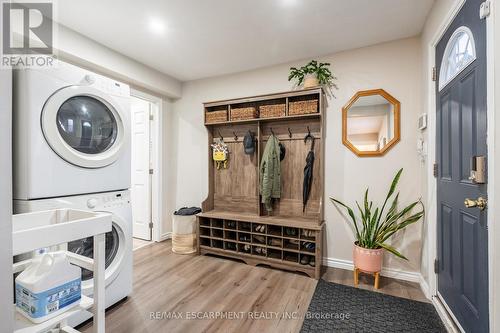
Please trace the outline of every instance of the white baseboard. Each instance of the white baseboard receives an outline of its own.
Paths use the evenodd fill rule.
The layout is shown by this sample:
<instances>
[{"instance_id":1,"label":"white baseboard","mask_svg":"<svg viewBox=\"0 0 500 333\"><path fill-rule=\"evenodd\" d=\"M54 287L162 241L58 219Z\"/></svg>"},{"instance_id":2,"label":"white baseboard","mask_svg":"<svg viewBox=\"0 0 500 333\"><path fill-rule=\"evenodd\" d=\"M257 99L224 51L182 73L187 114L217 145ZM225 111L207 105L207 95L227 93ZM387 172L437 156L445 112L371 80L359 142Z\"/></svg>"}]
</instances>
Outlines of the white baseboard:
<instances>
[{"instance_id":1,"label":"white baseboard","mask_svg":"<svg viewBox=\"0 0 500 333\"><path fill-rule=\"evenodd\" d=\"M420 277L420 282L419 280L420 287L422 291L426 297L427 299L431 300L432 298L430 290L430 288L427 282L421 274Z\"/></svg>"},{"instance_id":2,"label":"white baseboard","mask_svg":"<svg viewBox=\"0 0 500 333\"><path fill-rule=\"evenodd\" d=\"M172 237L172 232L168 232L166 233L165 233L161 235L159 240L157 241L159 242L166 241L164 240L171 239Z\"/></svg>"},{"instance_id":3,"label":"white baseboard","mask_svg":"<svg viewBox=\"0 0 500 333\"><path fill-rule=\"evenodd\" d=\"M421 274L418 272L412 272L389 268L382 268L381 275L388 277L407 281L419 283L421 282ZM333 258L329 258L323 257L323 265L331 267L349 270L354 270L354 266L352 260L337 259Z\"/></svg>"},{"instance_id":4,"label":"white baseboard","mask_svg":"<svg viewBox=\"0 0 500 333\"><path fill-rule=\"evenodd\" d=\"M440 300L438 296L433 296L432 299L432 304L433 304L436 311L443 322L448 332L453 333L458 333L465 332L461 328L457 326L451 317L445 306Z\"/></svg>"}]
</instances>

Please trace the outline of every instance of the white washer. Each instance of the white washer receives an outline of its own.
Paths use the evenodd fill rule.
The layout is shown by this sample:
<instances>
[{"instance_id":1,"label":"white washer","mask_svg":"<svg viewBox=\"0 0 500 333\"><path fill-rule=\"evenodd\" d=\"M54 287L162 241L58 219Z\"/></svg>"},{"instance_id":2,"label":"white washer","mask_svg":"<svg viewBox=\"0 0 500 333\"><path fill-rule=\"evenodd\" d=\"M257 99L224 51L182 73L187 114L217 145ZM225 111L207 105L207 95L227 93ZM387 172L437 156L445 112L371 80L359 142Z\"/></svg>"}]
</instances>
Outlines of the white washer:
<instances>
[{"instance_id":1,"label":"white washer","mask_svg":"<svg viewBox=\"0 0 500 333\"><path fill-rule=\"evenodd\" d=\"M130 89L128 85L121 83L72 65L61 62L59 66L53 69L33 69L15 70L14 75L14 141L14 199L26 200L119 190L130 188L131 167L130 156Z\"/></svg>"},{"instance_id":2,"label":"white washer","mask_svg":"<svg viewBox=\"0 0 500 333\"><path fill-rule=\"evenodd\" d=\"M96 194L37 200L14 200L14 213L22 213L61 208L70 208L112 213L113 231L106 234L105 291L106 308L131 294L132 290L133 257L132 250L132 219L130 197L130 192L126 190ZM89 238L67 243L67 250L90 257L94 254L92 250L93 238ZM82 280L82 293L91 296L93 287L92 272L83 269ZM71 319L70 323L73 327L90 318L90 315L85 314Z\"/></svg>"}]
</instances>

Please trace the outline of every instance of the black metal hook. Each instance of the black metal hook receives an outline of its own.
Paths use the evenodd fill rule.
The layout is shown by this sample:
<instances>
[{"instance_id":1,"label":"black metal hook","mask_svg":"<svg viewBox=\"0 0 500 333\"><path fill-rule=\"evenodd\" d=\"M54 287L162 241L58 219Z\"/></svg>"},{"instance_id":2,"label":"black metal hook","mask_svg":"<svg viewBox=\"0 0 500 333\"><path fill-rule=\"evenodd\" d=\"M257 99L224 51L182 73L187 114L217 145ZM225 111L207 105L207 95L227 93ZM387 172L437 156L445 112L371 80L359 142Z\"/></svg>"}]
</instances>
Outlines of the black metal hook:
<instances>
[{"instance_id":1,"label":"black metal hook","mask_svg":"<svg viewBox=\"0 0 500 333\"><path fill-rule=\"evenodd\" d=\"M305 137L304 139L304 143L306 143L308 139L310 139L311 138L314 142L314 137L311 133L309 126L307 126L308 133Z\"/></svg>"},{"instance_id":2,"label":"black metal hook","mask_svg":"<svg viewBox=\"0 0 500 333\"><path fill-rule=\"evenodd\" d=\"M218 133L221 140L223 141L223 137L218 129Z\"/></svg>"},{"instance_id":3,"label":"black metal hook","mask_svg":"<svg viewBox=\"0 0 500 333\"><path fill-rule=\"evenodd\" d=\"M292 136L292 133L289 127L288 128L289 137L291 140Z\"/></svg>"},{"instance_id":4,"label":"black metal hook","mask_svg":"<svg viewBox=\"0 0 500 333\"><path fill-rule=\"evenodd\" d=\"M270 128L270 132L271 132L274 137L275 135L275 134L272 128Z\"/></svg>"},{"instance_id":5,"label":"black metal hook","mask_svg":"<svg viewBox=\"0 0 500 333\"><path fill-rule=\"evenodd\" d=\"M311 133L309 126L307 126L308 133L305 137L304 139L304 143L306 144L308 139L311 139L312 142L310 150L312 151L314 150L315 138Z\"/></svg>"},{"instance_id":6,"label":"black metal hook","mask_svg":"<svg viewBox=\"0 0 500 333\"><path fill-rule=\"evenodd\" d=\"M235 131L233 131L234 139L236 142L238 140L238 136L236 135Z\"/></svg>"}]
</instances>

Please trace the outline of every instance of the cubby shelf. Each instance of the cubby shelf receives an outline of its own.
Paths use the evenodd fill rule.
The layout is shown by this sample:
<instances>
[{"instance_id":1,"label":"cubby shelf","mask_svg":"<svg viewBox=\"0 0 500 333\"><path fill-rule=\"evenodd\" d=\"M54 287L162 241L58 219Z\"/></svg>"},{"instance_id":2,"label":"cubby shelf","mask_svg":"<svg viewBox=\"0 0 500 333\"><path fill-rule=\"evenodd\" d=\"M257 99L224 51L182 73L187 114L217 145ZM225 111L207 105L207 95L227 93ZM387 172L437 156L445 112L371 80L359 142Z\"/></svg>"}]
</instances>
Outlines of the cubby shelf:
<instances>
[{"instance_id":1,"label":"cubby shelf","mask_svg":"<svg viewBox=\"0 0 500 333\"><path fill-rule=\"evenodd\" d=\"M208 195L202 206L203 213L198 214L199 232L199 254L209 253L239 259L249 264L264 264L269 266L303 272L316 279L320 277L324 220L324 130L326 119L326 97L321 87L204 103L205 124L208 134ZM281 163L281 198L273 201L273 212L267 212L259 196L260 180L260 165L266 144L271 135L275 135L287 152ZM304 207L302 198L305 159L312 150L315 155L309 199ZM211 144L221 139L226 143L229 153L229 160L224 168L216 168L212 159ZM247 154L242 143L244 136L250 132L256 140L254 153ZM314 259L315 266L300 264L301 259ZM310 139L304 144L306 135L314 136L314 146ZM241 120L243 116L253 118ZM264 227L256 230L259 225Z\"/></svg>"},{"instance_id":2,"label":"cubby shelf","mask_svg":"<svg viewBox=\"0 0 500 333\"><path fill-rule=\"evenodd\" d=\"M198 215L198 219L200 228L199 241L201 253L213 253L221 255L232 255L237 254L242 255L241 260L248 262L248 256L252 256L254 264L267 264L273 267L273 263L279 263L282 269L282 265L290 265L289 269L301 271L313 277L317 276L317 270L315 266L305 265L300 264L300 259L304 256L308 256L317 263L320 257L321 232L321 228L302 228L260 223L256 222L230 220L221 218L205 217L203 213ZM295 230L296 236L281 236L286 233L286 229ZM314 250L304 248L304 243L309 243L314 244ZM252 231L259 226L265 226L265 232L260 232ZM266 249L265 253L259 253L254 250L259 249ZM234 223L236 227L227 227L228 222ZM227 244L235 244L234 248L229 249ZM214 230L223 237L214 236ZM278 240L275 244L270 244L270 240ZM223 228L216 227L212 227L212 225L223 225ZM306 232L315 236L305 236ZM281 235L276 234L279 229ZM263 242L257 239L262 238ZM245 240L240 240L245 236Z\"/></svg>"}]
</instances>

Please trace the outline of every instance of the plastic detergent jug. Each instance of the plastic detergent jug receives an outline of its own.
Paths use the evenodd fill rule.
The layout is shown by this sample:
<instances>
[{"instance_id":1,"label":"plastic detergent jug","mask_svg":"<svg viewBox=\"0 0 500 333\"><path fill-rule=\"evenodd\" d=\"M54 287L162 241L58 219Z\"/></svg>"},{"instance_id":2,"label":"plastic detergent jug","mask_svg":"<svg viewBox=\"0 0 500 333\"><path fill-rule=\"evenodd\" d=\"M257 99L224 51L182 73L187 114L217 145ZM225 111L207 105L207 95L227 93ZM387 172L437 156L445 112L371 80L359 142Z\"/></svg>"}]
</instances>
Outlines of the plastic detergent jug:
<instances>
[{"instance_id":1,"label":"plastic detergent jug","mask_svg":"<svg viewBox=\"0 0 500 333\"><path fill-rule=\"evenodd\" d=\"M22 272L15 280L16 304L16 309L22 314L33 322L38 323L42 322L56 316L78 304L81 298L81 268L70 263L63 252L55 252L51 253L45 253L35 257L29 267Z\"/></svg>"}]
</instances>

